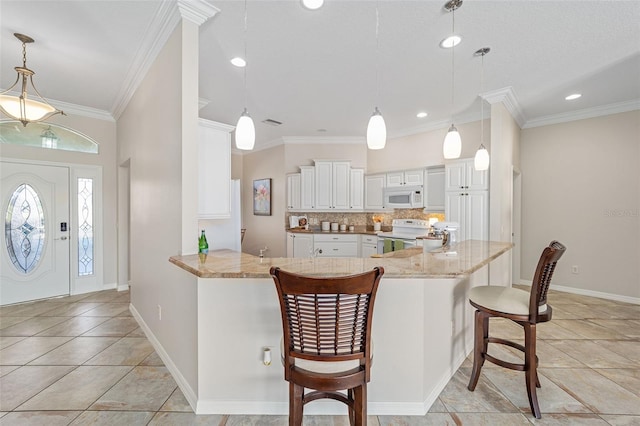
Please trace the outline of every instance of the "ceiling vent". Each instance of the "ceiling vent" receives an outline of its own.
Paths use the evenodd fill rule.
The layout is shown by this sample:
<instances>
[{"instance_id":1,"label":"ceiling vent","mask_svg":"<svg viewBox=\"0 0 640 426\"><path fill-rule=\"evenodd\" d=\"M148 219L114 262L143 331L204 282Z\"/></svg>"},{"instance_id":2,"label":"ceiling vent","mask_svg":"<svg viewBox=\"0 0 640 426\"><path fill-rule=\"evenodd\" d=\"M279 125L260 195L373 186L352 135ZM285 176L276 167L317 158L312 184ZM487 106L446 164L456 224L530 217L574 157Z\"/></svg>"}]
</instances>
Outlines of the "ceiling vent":
<instances>
[{"instance_id":1,"label":"ceiling vent","mask_svg":"<svg viewBox=\"0 0 640 426\"><path fill-rule=\"evenodd\" d=\"M282 122L277 121L272 119L266 119L261 122L272 126L278 126L282 125Z\"/></svg>"}]
</instances>

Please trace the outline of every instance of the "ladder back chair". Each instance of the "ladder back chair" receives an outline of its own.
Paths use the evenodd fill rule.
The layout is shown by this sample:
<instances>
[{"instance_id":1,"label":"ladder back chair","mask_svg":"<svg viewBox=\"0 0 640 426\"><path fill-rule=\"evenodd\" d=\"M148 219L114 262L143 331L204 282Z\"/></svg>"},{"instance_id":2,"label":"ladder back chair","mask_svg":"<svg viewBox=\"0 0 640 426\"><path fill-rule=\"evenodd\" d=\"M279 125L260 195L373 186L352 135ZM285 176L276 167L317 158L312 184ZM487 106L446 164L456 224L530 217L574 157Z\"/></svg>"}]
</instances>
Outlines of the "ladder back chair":
<instances>
[{"instance_id":1,"label":"ladder back chair","mask_svg":"<svg viewBox=\"0 0 640 426\"><path fill-rule=\"evenodd\" d=\"M543 251L539 260L534 276L530 292L514 288L497 286L482 286L472 288L469 292L469 300L471 305L476 308L475 319L474 356L473 367L468 388L471 392L475 389L485 360L506 368L525 372L525 380L527 392L532 414L537 418L542 418L538 403L536 389L540 384L537 372L538 359L536 355L536 324L550 321L552 316L552 308L547 303L547 294L556 265L566 249L559 241L553 241ZM523 327L524 333L524 346L512 341L501 338L489 336L489 320L493 317L506 318ZM524 353L524 363L520 364L508 362L494 357L487 353L489 343L495 343L505 345L519 350Z\"/></svg>"},{"instance_id":2,"label":"ladder back chair","mask_svg":"<svg viewBox=\"0 0 640 426\"><path fill-rule=\"evenodd\" d=\"M329 398L345 403L348 407L350 425L367 425L367 384L370 380L370 371L372 359L371 332L374 303L378 286L384 270L381 266L363 274L335 277L310 277L287 272L272 266L270 273L274 280L280 304L283 330L282 353L285 380L289 382L289 425L298 426L302 424L304 404L322 398ZM305 394L305 388L312 391Z\"/></svg>"}]
</instances>

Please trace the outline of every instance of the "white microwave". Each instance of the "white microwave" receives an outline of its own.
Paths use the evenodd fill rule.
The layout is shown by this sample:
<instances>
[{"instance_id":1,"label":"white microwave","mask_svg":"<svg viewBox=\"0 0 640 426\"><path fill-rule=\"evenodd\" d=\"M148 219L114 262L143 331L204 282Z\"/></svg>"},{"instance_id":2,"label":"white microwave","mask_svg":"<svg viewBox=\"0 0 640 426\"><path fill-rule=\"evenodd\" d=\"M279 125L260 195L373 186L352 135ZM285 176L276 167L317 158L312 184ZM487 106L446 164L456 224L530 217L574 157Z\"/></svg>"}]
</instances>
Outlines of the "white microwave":
<instances>
[{"instance_id":1,"label":"white microwave","mask_svg":"<svg viewBox=\"0 0 640 426\"><path fill-rule=\"evenodd\" d=\"M423 186L412 186L410 187L400 187L384 188L384 204L385 208L420 208L424 206L423 201Z\"/></svg>"}]
</instances>

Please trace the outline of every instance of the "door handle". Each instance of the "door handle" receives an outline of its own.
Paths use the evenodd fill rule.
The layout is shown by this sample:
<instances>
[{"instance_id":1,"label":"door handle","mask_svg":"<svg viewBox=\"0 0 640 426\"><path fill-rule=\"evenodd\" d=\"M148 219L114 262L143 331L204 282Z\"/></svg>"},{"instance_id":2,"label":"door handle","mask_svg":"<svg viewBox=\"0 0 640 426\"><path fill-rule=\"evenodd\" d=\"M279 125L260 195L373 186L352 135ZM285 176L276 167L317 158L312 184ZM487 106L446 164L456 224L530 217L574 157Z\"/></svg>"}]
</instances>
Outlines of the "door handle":
<instances>
[{"instance_id":1,"label":"door handle","mask_svg":"<svg viewBox=\"0 0 640 426\"><path fill-rule=\"evenodd\" d=\"M67 237L65 236L63 236L59 238L54 238L54 240L67 240Z\"/></svg>"}]
</instances>

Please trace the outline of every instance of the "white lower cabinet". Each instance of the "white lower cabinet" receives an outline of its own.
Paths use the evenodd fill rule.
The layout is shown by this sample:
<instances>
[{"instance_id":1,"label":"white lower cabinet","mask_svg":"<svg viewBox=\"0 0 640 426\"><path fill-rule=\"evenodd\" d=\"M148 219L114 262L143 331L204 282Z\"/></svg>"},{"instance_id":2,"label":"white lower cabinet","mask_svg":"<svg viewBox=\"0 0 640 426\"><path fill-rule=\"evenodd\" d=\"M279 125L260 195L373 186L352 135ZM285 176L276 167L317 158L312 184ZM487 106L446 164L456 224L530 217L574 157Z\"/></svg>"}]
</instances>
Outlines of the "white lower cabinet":
<instances>
[{"instance_id":1,"label":"white lower cabinet","mask_svg":"<svg viewBox=\"0 0 640 426\"><path fill-rule=\"evenodd\" d=\"M318 257L358 257L358 235L356 234L349 235L329 234L316 234L314 237L314 241L313 245L315 254Z\"/></svg>"},{"instance_id":2,"label":"white lower cabinet","mask_svg":"<svg viewBox=\"0 0 640 426\"><path fill-rule=\"evenodd\" d=\"M307 258L311 257L314 247L314 234L298 233L287 232L287 257L302 258Z\"/></svg>"},{"instance_id":3,"label":"white lower cabinet","mask_svg":"<svg viewBox=\"0 0 640 426\"><path fill-rule=\"evenodd\" d=\"M378 237L374 235L361 235L360 256L358 257L368 258L372 255L377 254L377 241Z\"/></svg>"}]
</instances>

